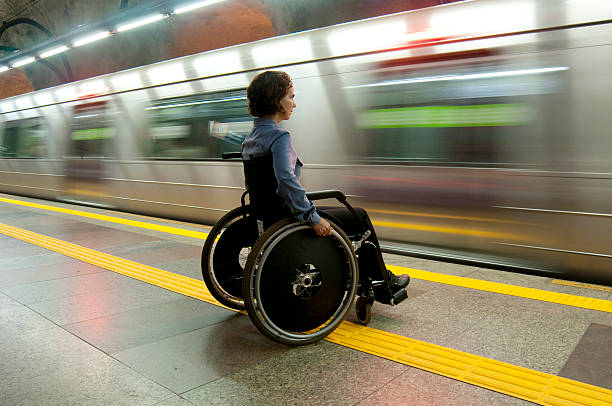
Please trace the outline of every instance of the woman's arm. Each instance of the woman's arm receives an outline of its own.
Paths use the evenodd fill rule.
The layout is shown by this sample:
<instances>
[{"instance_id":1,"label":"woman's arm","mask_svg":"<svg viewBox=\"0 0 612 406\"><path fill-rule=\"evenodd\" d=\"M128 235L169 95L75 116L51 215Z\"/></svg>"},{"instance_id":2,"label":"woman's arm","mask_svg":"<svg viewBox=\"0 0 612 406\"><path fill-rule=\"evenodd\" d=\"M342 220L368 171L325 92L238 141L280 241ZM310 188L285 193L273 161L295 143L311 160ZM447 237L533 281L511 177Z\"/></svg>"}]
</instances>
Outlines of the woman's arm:
<instances>
[{"instance_id":1,"label":"woman's arm","mask_svg":"<svg viewBox=\"0 0 612 406\"><path fill-rule=\"evenodd\" d=\"M317 225L321 219L317 212L313 203L307 198L305 189L303 188L295 174L295 168L297 156L292 146L291 141L290 134L286 132L281 135L272 143L271 148L273 159L274 171L278 185L277 193L286 201L290 208L294 217L300 221L306 222L312 226Z\"/></svg>"}]
</instances>

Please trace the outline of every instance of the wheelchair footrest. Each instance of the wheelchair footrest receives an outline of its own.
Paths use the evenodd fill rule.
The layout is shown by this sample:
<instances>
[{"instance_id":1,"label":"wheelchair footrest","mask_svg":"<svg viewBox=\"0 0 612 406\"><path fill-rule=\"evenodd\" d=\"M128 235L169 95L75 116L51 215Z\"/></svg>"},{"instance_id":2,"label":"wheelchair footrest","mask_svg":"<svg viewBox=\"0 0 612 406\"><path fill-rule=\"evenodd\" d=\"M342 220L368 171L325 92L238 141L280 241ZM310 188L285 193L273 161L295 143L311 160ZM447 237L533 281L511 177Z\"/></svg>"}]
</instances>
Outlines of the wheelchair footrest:
<instances>
[{"instance_id":1,"label":"wheelchair footrest","mask_svg":"<svg viewBox=\"0 0 612 406\"><path fill-rule=\"evenodd\" d=\"M399 290L393 294L392 298L390 301L390 305L394 306L400 303L408 297L406 289L401 289Z\"/></svg>"},{"instance_id":2,"label":"wheelchair footrest","mask_svg":"<svg viewBox=\"0 0 612 406\"><path fill-rule=\"evenodd\" d=\"M380 303L393 306L398 304L404 300L408 297L407 292L405 288L399 289L393 294L383 281L380 282L373 285L373 290L375 301Z\"/></svg>"}]
</instances>

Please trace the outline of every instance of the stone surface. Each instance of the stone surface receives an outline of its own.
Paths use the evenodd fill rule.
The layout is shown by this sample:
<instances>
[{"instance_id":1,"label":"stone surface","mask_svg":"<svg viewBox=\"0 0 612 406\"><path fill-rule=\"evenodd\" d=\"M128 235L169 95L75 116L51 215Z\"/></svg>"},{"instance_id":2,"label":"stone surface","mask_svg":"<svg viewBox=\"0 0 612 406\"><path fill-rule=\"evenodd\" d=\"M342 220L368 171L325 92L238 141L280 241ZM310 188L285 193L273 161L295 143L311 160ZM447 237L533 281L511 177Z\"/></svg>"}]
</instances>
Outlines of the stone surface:
<instances>
[{"instance_id":1,"label":"stone surface","mask_svg":"<svg viewBox=\"0 0 612 406\"><path fill-rule=\"evenodd\" d=\"M175 406L208 405L438 405L522 405L528 402L325 341L294 349L274 343L261 334L247 316L33 246L28 243L0 234L0 283L0 403L22 405L142 405ZM372 328L595 385L610 388L612 315L608 313L414 279L408 289L408 299L396 307L374 304ZM170 234L94 220L0 203L0 216L22 228L49 232L77 243L100 240L100 246L117 256L145 262L164 271L198 277L201 240L178 241ZM386 263L431 271L575 294L585 289L552 285L549 279L395 256L385 256ZM191 229L195 226L156 219L156 223ZM106 244L114 238L126 242L123 246ZM115 211L113 217L134 218ZM353 309L347 318L356 322ZM86 208L90 212L105 213L101 210Z\"/></svg>"}]
</instances>

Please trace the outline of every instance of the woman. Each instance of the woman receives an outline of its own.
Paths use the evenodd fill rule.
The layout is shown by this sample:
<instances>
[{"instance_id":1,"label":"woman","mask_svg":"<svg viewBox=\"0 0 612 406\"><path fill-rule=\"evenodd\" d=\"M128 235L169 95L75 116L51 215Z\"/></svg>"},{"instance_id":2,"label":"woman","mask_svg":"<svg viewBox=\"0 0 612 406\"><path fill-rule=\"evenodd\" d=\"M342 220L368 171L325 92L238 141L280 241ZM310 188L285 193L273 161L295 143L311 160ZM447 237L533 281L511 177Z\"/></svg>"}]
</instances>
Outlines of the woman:
<instances>
[{"instance_id":1,"label":"woman","mask_svg":"<svg viewBox=\"0 0 612 406\"><path fill-rule=\"evenodd\" d=\"M296 107L294 87L288 73L277 71L266 71L257 75L246 90L249 104L249 113L255 117L253 129L242 144L242 158L247 160L252 156L271 153L276 180L278 185L277 192L291 210L293 217L310 225L318 236L327 236L331 234L332 229L329 223L319 215L315 206L308 198L305 190L298 180L303 165L292 144L290 133L278 125L281 121L290 119L293 111ZM345 229L355 228L357 220L344 207L321 208L322 212L333 218ZM409 275L396 276L387 270L383 275L372 275L374 279L383 278L394 293L409 284ZM372 232L368 240L379 247L372 225L365 210L357 209ZM363 263L369 263L368 269L381 268L374 264L383 258L378 254L380 258L374 258ZM360 268L365 259L360 257Z\"/></svg>"}]
</instances>

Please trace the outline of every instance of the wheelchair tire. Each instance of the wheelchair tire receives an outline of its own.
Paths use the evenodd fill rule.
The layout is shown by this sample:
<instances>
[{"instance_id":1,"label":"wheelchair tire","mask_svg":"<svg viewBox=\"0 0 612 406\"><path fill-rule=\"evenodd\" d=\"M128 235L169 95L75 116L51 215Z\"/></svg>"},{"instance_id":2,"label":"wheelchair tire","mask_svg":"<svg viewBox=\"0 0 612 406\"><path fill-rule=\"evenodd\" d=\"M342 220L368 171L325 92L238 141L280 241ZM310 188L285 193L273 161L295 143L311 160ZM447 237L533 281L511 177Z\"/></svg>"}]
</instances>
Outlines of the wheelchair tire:
<instances>
[{"instance_id":1,"label":"wheelchair tire","mask_svg":"<svg viewBox=\"0 0 612 406\"><path fill-rule=\"evenodd\" d=\"M351 242L344 232L335 224L331 222L332 235L327 237L318 237L309 225L290 219L286 219L278 222L265 231L253 247L247 261L243 283L243 294L245 306L249 316L259 331L272 340L287 345L294 346L313 343L327 336L342 322L351 306L355 297L359 279L358 265Z\"/></svg>"},{"instance_id":2,"label":"wheelchair tire","mask_svg":"<svg viewBox=\"0 0 612 406\"><path fill-rule=\"evenodd\" d=\"M219 220L210 231L204 245L201 260L201 267L204 282L212 295L222 304L235 310L244 310L244 302L242 294L242 282L244 274L244 266L250 249L258 238L255 221L251 221L250 216L243 217L248 211L248 206L241 206L230 211Z\"/></svg>"},{"instance_id":3,"label":"wheelchair tire","mask_svg":"<svg viewBox=\"0 0 612 406\"><path fill-rule=\"evenodd\" d=\"M364 325L368 325L371 320L372 310L372 302L367 299L363 297L358 297L355 303L356 310L356 314L360 324Z\"/></svg>"}]
</instances>

